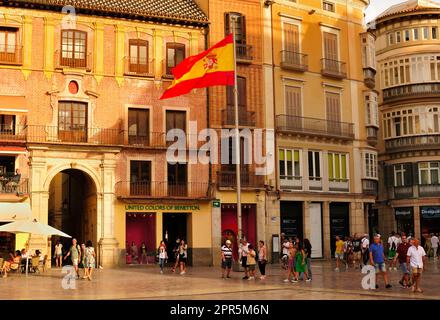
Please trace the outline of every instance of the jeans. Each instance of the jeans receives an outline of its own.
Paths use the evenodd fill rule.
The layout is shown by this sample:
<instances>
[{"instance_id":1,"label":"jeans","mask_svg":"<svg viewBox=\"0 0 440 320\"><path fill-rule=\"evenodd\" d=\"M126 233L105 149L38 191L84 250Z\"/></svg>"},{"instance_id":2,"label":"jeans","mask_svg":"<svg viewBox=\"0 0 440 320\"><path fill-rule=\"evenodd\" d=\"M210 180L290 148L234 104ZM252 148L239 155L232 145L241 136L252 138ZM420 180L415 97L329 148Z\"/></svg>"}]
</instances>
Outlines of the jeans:
<instances>
[{"instance_id":1,"label":"jeans","mask_svg":"<svg viewBox=\"0 0 440 320\"><path fill-rule=\"evenodd\" d=\"M437 257L437 255L438 247L434 247L432 248L433 250L433 256L435 260Z\"/></svg>"},{"instance_id":2,"label":"jeans","mask_svg":"<svg viewBox=\"0 0 440 320\"><path fill-rule=\"evenodd\" d=\"M306 261L308 270L308 278L311 279L312 279L311 261L312 260L309 256Z\"/></svg>"},{"instance_id":3,"label":"jeans","mask_svg":"<svg viewBox=\"0 0 440 320\"><path fill-rule=\"evenodd\" d=\"M266 261L258 261L259 270L262 276L265 276Z\"/></svg>"},{"instance_id":4,"label":"jeans","mask_svg":"<svg viewBox=\"0 0 440 320\"><path fill-rule=\"evenodd\" d=\"M159 262L160 270L163 271L165 260L164 258L159 258Z\"/></svg>"}]
</instances>

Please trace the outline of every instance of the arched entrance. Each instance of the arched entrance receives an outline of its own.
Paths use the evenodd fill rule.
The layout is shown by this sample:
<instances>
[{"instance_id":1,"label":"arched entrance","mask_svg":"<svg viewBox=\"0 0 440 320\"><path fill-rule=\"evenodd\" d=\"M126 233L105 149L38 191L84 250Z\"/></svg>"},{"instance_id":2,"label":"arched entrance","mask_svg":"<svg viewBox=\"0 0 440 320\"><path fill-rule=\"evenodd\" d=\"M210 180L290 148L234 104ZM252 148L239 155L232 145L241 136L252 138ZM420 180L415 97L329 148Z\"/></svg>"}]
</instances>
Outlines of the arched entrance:
<instances>
[{"instance_id":1,"label":"arched entrance","mask_svg":"<svg viewBox=\"0 0 440 320\"><path fill-rule=\"evenodd\" d=\"M84 243L90 239L95 246L97 242L97 189L94 182L87 173L77 169L66 169L56 174L52 179L49 186L48 217L48 224L70 235L78 240L78 243ZM70 240L60 239L64 245L65 250L69 247ZM54 237L52 241L53 246L58 238Z\"/></svg>"}]
</instances>

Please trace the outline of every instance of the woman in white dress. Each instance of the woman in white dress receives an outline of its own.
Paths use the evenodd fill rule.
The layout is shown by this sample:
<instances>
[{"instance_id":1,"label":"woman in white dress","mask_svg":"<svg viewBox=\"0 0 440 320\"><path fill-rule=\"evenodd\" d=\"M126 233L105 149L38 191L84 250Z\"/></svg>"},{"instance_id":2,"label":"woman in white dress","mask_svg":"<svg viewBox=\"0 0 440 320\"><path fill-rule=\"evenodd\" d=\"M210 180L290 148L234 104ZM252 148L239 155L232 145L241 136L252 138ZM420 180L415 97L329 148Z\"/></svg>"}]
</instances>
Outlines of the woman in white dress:
<instances>
[{"instance_id":1,"label":"woman in white dress","mask_svg":"<svg viewBox=\"0 0 440 320\"><path fill-rule=\"evenodd\" d=\"M85 255L85 275L88 279L90 281L92 280L92 276L93 270L95 267L95 252L91 241L90 240L86 242Z\"/></svg>"}]
</instances>

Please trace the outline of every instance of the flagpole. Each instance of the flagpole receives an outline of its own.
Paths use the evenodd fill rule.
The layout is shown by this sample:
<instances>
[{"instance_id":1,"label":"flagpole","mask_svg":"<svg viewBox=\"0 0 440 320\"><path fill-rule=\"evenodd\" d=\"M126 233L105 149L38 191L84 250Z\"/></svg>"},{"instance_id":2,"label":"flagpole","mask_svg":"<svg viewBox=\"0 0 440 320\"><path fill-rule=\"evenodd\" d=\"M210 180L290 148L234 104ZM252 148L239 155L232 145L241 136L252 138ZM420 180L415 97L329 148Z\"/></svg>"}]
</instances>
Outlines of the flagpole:
<instances>
[{"instance_id":1,"label":"flagpole","mask_svg":"<svg viewBox=\"0 0 440 320\"><path fill-rule=\"evenodd\" d=\"M240 157L241 150L240 146L239 123L238 100L238 88L237 73L236 50L235 19L235 17L232 17L232 32L233 36L234 68L234 102L235 124L235 139L236 161L236 184L237 206L237 224L238 232L237 236L238 240L238 247L240 247L240 241L243 237L242 230L242 219L241 196L241 169L240 165L241 155Z\"/></svg>"}]
</instances>

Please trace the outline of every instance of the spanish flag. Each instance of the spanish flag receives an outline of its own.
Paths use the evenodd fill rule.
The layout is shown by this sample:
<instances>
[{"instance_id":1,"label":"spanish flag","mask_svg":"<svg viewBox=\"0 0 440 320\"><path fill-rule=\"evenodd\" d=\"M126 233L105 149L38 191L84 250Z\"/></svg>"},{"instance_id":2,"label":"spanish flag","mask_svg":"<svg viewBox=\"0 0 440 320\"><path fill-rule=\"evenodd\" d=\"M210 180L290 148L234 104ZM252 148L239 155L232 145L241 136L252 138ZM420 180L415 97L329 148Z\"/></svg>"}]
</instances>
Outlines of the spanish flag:
<instances>
[{"instance_id":1,"label":"spanish flag","mask_svg":"<svg viewBox=\"0 0 440 320\"><path fill-rule=\"evenodd\" d=\"M221 85L234 85L235 81L234 72L235 72L233 36L231 33L224 39L209 49L197 55L189 57L184 60L172 70L174 77L173 83L169 86L160 99L168 99L188 93L193 89Z\"/></svg>"}]
</instances>

